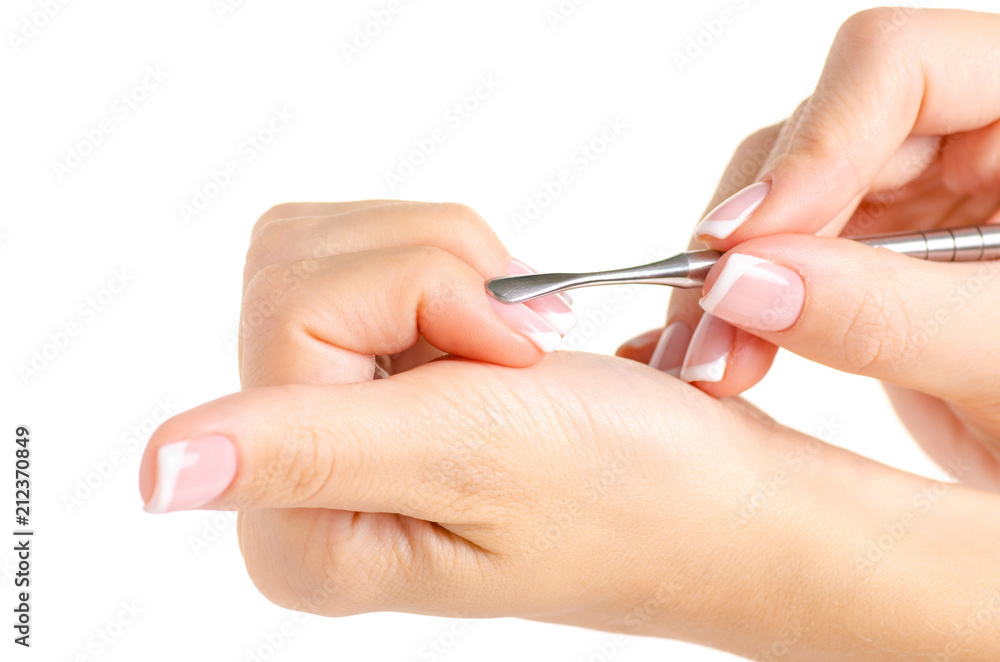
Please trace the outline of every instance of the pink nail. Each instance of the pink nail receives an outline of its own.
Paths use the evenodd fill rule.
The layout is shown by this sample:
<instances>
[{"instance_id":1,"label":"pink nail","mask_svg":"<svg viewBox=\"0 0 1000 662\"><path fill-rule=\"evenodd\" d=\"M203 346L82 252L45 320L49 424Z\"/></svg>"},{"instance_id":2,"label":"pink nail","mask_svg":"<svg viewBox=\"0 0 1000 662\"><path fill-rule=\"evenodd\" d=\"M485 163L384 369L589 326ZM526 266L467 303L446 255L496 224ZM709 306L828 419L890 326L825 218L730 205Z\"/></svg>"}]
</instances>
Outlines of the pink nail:
<instances>
[{"instance_id":1,"label":"pink nail","mask_svg":"<svg viewBox=\"0 0 1000 662\"><path fill-rule=\"evenodd\" d=\"M780 331L791 327L798 319L804 305L805 289L803 279L793 270L750 255L733 254L728 257L723 268L708 294L700 302L703 308L713 315L738 326L761 331Z\"/></svg>"},{"instance_id":2,"label":"pink nail","mask_svg":"<svg viewBox=\"0 0 1000 662\"><path fill-rule=\"evenodd\" d=\"M220 435L211 435L192 440L169 443L159 448L156 455L156 479L154 492L144 509L151 513L162 513L196 508L219 496L229 485L235 476L237 465L237 455L235 445L227 438Z\"/></svg>"},{"instance_id":3,"label":"pink nail","mask_svg":"<svg viewBox=\"0 0 1000 662\"><path fill-rule=\"evenodd\" d=\"M563 299L561 293L547 296L525 302L526 306L536 313L561 335L568 333L577 323L577 318L569 306L567 301ZM511 258L508 264L506 276L539 273L519 260Z\"/></svg>"},{"instance_id":4,"label":"pink nail","mask_svg":"<svg viewBox=\"0 0 1000 662\"><path fill-rule=\"evenodd\" d=\"M541 350L548 353L554 351L561 342L562 338L558 331L523 303L511 304L501 303L487 293L486 297L494 312L515 330L522 334L526 337Z\"/></svg>"},{"instance_id":5,"label":"pink nail","mask_svg":"<svg viewBox=\"0 0 1000 662\"><path fill-rule=\"evenodd\" d=\"M735 335L735 327L707 313L702 317L694 332L680 371L680 379L689 382L719 382L724 376Z\"/></svg>"},{"instance_id":6,"label":"pink nail","mask_svg":"<svg viewBox=\"0 0 1000 662\"><path fill-rule=\"evenodd\" d=\"M769 182L758 182L739 191L721 203L704 217L695 229L695 236L707 235L721 239L728 237L742 225L763 202L771 187Z\"/></svg>"},{"instance_id":7,"label":"pink nail","mask_svg":"<svg viewBox=\"0 0 1000 662\"><path fill-rule=\"evenodd\" d=\"M664 329L658 341L648 365L676 377L679 375L687 349L692 337L692 331L688 324L681 322L675 322Z\"/></svg>"}]
</instances>

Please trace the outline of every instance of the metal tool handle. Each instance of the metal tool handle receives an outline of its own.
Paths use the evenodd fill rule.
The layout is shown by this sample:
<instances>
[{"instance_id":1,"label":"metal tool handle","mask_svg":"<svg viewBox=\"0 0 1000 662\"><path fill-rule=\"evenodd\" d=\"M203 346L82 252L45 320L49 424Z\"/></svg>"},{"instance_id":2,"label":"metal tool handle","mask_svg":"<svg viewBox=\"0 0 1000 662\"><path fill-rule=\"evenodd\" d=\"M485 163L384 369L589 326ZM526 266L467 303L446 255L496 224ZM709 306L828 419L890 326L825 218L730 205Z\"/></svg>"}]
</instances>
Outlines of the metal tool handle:
<instances>
[{"instance_id":1,"label":"metal tool handle","mask_svg":"<svg viewBox=\"0 0 1000 662\"><path fill-rule=\"evenodd\" d=\"M503 302L516 303L574 288L613 283L649 283L684 288L700 287L709 271L721 254L715 251L703 250L682 253L658 262L622 269L589 273L551 273L501 277L490 280L486 285L492 296ZM921 259L944 262L958 262L1000 259L1000 225L989 225L927 231L913 231L851 238L856 241L875 247L881 247Z\"/></svg>"},{"instance_id":2,"label":"metal tool handle","mask_svg":"<svg viewBox=\"0 0 1000 662\"><path fill-rule=\"evenodd\" d=\"M932 261L949 262L990 260L1000 258L1000 225L995 226L976 226L928 231L907 232L852 238L859 242L872 246L886 248L902 254Z\"/></svg>"}]
</instances>

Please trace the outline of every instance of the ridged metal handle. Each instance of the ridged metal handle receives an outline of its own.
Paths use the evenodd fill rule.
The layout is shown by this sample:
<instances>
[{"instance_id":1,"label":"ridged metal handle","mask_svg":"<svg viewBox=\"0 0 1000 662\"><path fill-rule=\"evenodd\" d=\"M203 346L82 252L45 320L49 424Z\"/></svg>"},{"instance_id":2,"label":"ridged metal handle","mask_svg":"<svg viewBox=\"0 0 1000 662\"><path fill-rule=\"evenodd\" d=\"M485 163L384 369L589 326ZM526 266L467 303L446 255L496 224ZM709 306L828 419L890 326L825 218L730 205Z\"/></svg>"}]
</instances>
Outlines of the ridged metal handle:
<instances>
[{"instance_id":1,"label":"ridged metal handle","mask_svg":"<svg viewBox=\"0 0 1000 662\"><path fill-rule=\"evenodd\" d=\"M977 226L929 231L909 232L868 236L855 239L860 243L889 249L899 253L931 261L948 262L973 261L1000 259L1000 225L996 226Z\"/></svg>"}]
</instances>

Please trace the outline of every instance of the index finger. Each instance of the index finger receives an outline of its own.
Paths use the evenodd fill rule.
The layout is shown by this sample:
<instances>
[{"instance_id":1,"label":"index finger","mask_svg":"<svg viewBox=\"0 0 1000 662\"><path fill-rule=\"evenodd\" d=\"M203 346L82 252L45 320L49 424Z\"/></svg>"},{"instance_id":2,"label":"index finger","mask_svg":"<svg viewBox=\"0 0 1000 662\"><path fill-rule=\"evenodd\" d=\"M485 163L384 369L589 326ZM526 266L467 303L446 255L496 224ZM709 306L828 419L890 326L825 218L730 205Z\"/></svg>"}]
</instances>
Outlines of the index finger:
<instances>
[{"instance_id":1,"label":"index finger","mask_svg":"<svg viewBox=\"0 0 1000 662\"><path fill-rule=\"evenodd\" d=\"M833 222L846 223L849 215L844 212L865 192L909 135L951 134L983 128L1000 117L1000 50L996 46L1000 15L950 10L896 8L877 8L855 14L839 30L816 89L801 112L784 150L768 163L742 200L740 193L699 224L695 235L714 248L726 250L752 237L783 232L815 233Z\"/></svg>"}]
</instances>

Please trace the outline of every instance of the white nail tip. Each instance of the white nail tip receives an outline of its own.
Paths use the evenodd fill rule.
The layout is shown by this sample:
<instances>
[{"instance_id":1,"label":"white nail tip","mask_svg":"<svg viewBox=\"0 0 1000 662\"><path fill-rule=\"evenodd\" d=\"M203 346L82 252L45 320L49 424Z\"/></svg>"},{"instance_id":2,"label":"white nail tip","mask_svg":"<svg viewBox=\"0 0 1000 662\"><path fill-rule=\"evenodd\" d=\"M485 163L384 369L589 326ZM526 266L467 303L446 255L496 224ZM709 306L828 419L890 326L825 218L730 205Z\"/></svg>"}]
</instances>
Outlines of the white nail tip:
<instances>
[{"instance_id":1,"label":"white nail tip","mask_svg":"<svg viewBox=\"0 0 1000 662\"><path fill-rule=\"evenodd\" d=\"M529 332L523 332L526 337L541 350L547 353L554 351L561 343L562 339L558 332L542 332L533 331Z\"/></svg>"},{"instance_id":2,"label":"white nail tip","mask_svg":"<svg viewBox=\"0 0 1000 662\"><path fill-rule=\"evenodd\" d=\"M728 360L728 353L723 355L711 362L693 366L686 366L681 369L680 375L680 379L686 382L692 382L696 381L707 382L716 382L721 381L725 373Z\"/></svg>"},{"instance_id":3,"label":"white nail tip","mask_svg":"<svg viewBox=\"0 0 1000 662\"><path fill-rule=\"evenodd\" d=\"M535 312L557 331L560 336L563 336L575 327L578 321L576 315L570 311L566 313L550 311L540 312L536 310Z\"/></svg>"},{"instance_id":4,"label":"white nail tip","mask_svg":"<svg viewBox=\"0 0 1000 662\"><path fill-rule=\"evenodd\" d=\"M721 203L706 215L705 219L700 222L695 230L695 236L709 235L719 239L726 238L742 225L747 219L763 202L770 187L770 183L758 182L743 189ZM739 212L732 218L718 218L722 210L737 199L747 197L761 190L765 188L764 195L759 196L757 200L741 208Z\"/></svg>"},{"instance_id":5,"label":"white nail tip","mask_svg":"<svg viewBox=\"0 0 1000 662\"><path fill-rule=\"evenodd\" d=\"M742 219L736 219L734 220L710 220L702 221L696 229L696 235L708 235L720 239L724 239L733 233L742 223Z\"/></svg>"},{"instance_id":6,"label":"white nail tip","mask_svg":"<svg viewBox=\"0 0 1000 662\"><path fill-rule=\"evenodd\" d=\"M189 442L177 442L162 446L157 452L157 462L156 477L154 493L144 508L146 512L155 514L167 512L174 495L179 475L184 468L192 463L193 458L186 458L186 449Z\"/></svg>"},{"instance_id":7,"label":"white nail tip","mask_svg":"<svg viewBox=\"0 0 1000 662\"><path fill-rule=\"evenodd\" d=\"M742 254L734 254L729 256L724 266L708 294L700 300L701 307L708 312L713 313L720 302L738 280L749 272L755 270L758 265L768 263L767 261L753 256ZM763 279L776 282L783 282L778 276L765 270L758 270L752 275L755 277L759 276Z\"/></svg>"}]
</instances>

